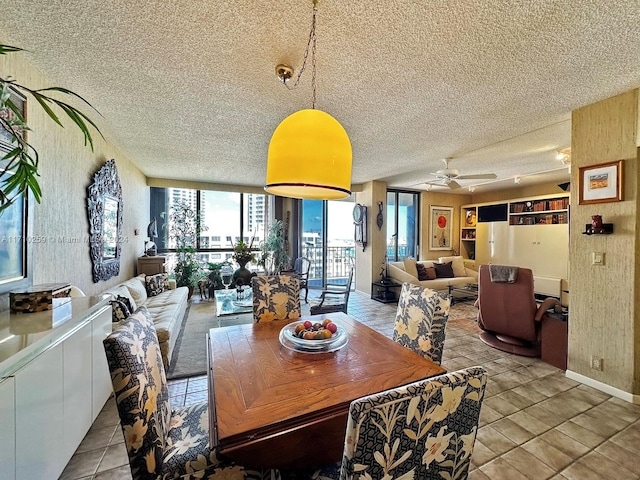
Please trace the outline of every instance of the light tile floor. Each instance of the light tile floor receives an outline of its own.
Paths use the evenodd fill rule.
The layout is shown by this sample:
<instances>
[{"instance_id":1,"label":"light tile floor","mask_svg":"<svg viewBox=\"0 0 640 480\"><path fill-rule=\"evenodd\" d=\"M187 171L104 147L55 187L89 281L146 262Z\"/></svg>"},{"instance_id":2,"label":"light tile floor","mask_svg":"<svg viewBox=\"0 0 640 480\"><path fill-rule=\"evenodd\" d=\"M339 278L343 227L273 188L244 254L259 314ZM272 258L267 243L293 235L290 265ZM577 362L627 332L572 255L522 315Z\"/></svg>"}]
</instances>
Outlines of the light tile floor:
<instances>
[{"instance_id":1,"label":"light tile floor","mask_svg":"<svg viewBox=\"0 0 640 480\"><path fill-rule=\"evenodd\" d=\"M474 365L482 365L488 370L489 378L469 475L470 480L592 480L623 480L640 479L640 464L637 459L640 448L640 406L631 404L566 378L564 372L537 359L512 355L489 347L478 339L478 326L468 317L475 310L468 304L456 304L448 324L442 365L450 371ZM115 404L112 397L107 403L63 473L61 479L131 479L128 462ZM391 336L396 305L378 303L357 291L350 296L349 314ZM169 388L172 405L186 405L207 400L206 376L170 381ZM303 304L303 313L308 313L308 306Z\"/></svg>"}]
</instances>

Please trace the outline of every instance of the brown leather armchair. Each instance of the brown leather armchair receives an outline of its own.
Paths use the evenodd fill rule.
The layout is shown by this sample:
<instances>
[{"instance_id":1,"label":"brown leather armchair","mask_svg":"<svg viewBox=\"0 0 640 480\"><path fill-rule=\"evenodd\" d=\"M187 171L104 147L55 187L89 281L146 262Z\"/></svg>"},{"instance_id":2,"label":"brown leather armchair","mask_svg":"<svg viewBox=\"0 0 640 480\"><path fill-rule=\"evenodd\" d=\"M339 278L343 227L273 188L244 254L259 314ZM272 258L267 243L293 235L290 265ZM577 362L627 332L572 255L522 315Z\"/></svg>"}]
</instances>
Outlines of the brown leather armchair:
<instances>
[{"instance_id":1,"label":"brown leather armchair","mask_svg":"<svg viewBox=\"0 0 640 480\"><path fill-rule=\"evenodd\" d=\"M535 301L534 290L533 272L527 268L518 268L515 280L511 284L507 281L492 281L488 265L481 265L479 271L477 309L478 307L478 325L484 331L480 333L480 338L487 344L495 348L511 353L527 356L540 356L540 349L541 327L544 315L547 310L558 304L558 300L554 298L547 298L540 305Z\"/></svg>"}]
</instances>

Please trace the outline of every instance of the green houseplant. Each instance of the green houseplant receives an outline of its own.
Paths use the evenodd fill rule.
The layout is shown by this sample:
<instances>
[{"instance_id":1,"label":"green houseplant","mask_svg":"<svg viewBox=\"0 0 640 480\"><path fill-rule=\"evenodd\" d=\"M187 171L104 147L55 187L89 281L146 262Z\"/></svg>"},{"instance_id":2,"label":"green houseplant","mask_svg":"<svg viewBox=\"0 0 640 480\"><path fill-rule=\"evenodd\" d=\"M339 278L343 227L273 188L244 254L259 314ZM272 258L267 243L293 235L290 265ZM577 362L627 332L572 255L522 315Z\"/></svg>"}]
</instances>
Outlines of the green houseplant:
<instances>
[{"instance_id":1,"label":"green houseplant","mask_svg":"<svg viewBox=\"0 0 640 480\"><path fill-rule=\"evenodd\" d=\"M166 220L165 227L168 223L168 238L176 242L176 262L172 274L176 281L176 286L188 286L191 294L203 272L203 267L197 256L196 245L201 232L206 231L207 227L202 226L200 216L190 204L182 199L173 204L169 214L162 212L161 217Z\"/></svg>"},{"instance_id":2,"label":"green houseplant","mask_svg":"<svg viewBox=\"0 0 640 480\"><path fill-rule=\"evenodd\" d=\"M11 146L0 159L0 214L13 204L15 199L30 192L38 203L43 195L37 179L38 174L39 156L37 150L27 140L26 131L30 130L25 120L24 113L15 101L17 95L34 99L53 121L63 127L58 115L52 107L60 110L73 121L83 134L85 145L89 144L93 152L93 140L89 129L89 125L95 128L98 133L102 134L93 121L78 109L70 104L47 95L53 91L58 97L64 95L79 100L99 114L91 104L79 95L65 88L59 87L52 87L41 89L32 89L18 83L10 77L0 77L0 127ZM22 48L6 45L0 45L0 55L19 52Z\"/></svg>"},{"instance_id":3,"label":"green houseplant","mask_svg":"<svg viewBox=\"0 0 640 480\"><path fill-rule=\"evenodd\" d=\"M286 269L289 265L290 259L286 252L286 240L285 236L286 226L283 221L276 219L271 224L268 230L267 235L260 248L260 258L258 262L265 270L267 274L275 275Z\"/></svg>"}]
</instances>

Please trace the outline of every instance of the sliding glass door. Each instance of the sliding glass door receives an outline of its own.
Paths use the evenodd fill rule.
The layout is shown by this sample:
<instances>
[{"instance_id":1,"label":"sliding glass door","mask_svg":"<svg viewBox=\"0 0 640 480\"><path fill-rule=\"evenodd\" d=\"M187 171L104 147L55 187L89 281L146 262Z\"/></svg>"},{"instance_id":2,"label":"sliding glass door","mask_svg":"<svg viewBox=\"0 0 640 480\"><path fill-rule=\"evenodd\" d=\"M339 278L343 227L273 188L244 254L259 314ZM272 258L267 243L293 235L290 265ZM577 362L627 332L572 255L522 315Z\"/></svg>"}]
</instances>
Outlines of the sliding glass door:
<instances>
[{"instance_id":1,"label":"sliding glass door","mask_svg":"<svg viewBox=\"0 0 640 480\"><path fill-rule=\"evenodd\" d=\"M301 256L307 257L311 262L309 277L309 286L319 288L326 286L327 282L336 283L346 279L349 267L354 264L355 248L352 214L354 203L350 201L301 200L300 247Z\"/></svg>"},{"instance_id":2,"label":"sliding glass door","mask_svg":"<svg viewBox=\"0 0 640 480\"><path fill-rule=\"evenodd\" d=\"M398 261L408 257L418 258L419 248L418 240L419 222L419 193L394 190L388 190L387 195L387 256L390 261Z\"/></svg>"}]
</instances>

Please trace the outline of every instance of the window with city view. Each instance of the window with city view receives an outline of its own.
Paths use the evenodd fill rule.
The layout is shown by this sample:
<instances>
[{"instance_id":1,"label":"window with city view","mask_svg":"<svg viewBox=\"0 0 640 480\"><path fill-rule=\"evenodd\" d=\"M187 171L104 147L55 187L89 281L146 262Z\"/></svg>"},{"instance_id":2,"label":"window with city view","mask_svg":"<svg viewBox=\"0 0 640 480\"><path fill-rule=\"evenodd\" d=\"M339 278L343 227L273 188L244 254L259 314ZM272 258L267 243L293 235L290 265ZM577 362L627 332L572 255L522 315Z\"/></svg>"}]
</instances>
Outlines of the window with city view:
<instances>
[{"instance_id":1,"label":"window with city view","mask_svg":"<svg viewBox=\"0 0 640 480\"><path fill-rule=\"evenodd\" d=\"M172 262L172 252L176 246L174 241L168 238L169 227L165 225L162 212L170 212L172 205L179 201L186 201L194 210L199 212L203 229L195 246L199 259L205 267L208 263L234 262L230 259L234 245L242 238L247 244L253 242L252 247L257 251L265 235L265 228L268 211L267 205L268 199L267 195L232 192L186 189L151 187L151 218L157 218L159 239L155 240L159 252L168 257L168 268L171 272ZM248 263L247 268L256 270L257 265Z\"/></svg>"},{"instance_id":2,"label":"window with city view","mask_svg":"<svg viewBox=\"0 0 640 480\"><path fill-rule=\"evenodd\" d=\"M273 210L271 202L274 198L268 195L204 190L151 187L151 218L157 218L159 238L153 240L160 254L167 256L167 271L172 271L176 246L174 241L168 238L169 226L164 224L162 212L170 213L172 205L179 201L187 202L194 210L199 212L203 229L195 246L199 259L205 267L210 263L221 263L228 261L235 267L235 262L230 259L234 245L242 238L247 244L253 242L253 249L257 251L265 237L269 214ZM339 283L346 280L349 269L354 263L355 253L354 230L352 212L354 204L353 200L338 201L301 200L301 211L299 255L311 259L309 286L322 287L328 282ZM246 267L255 271L260 267L250 262Z\"/></svg>"}]
</instances>

